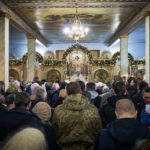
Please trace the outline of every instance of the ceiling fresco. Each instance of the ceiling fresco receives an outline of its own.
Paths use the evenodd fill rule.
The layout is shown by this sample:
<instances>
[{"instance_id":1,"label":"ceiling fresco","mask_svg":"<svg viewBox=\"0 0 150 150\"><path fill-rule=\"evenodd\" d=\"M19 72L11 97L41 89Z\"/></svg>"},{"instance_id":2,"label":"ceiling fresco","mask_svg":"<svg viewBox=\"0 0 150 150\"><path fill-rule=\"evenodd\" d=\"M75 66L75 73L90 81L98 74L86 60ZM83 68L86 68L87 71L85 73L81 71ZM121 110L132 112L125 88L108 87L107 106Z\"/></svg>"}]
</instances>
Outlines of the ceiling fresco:
<instances>
[{"instance_id":1,"label":"ceiling fresco","mask_svg":"<svg viewBox=\"0 0 150 150\"><path fill-rule=\"evenodd\" d=\"M126 19L126 18L133 10L133 8L121 8L117 9L111 8L100 8L102 9L96 8L78 8L79 17L81 22L84 26L88 27L90 31L89 35L84 39L80 39L85 43L91 43L100 42L104 43L114 34L120 23L121 22ZM36 26L42 34L47 40L49 44L55 44L59 43L70 42L71 40L64 35L63 31L66 26L71 27L74 20L76 9L77 8L65 8L37 9L29 9L25 8L27 9L22 9L21 12L26 15L28 22L33 25L31 26Z\"/></svg>"},{"instance_id":2,"label":"ceiling fresco","mask_svg":"<svg viewBox=\"0 0 150 150\"><path fill-rule=\"evenodd\" d=\"M46 46L54 46L64 44L71 44L75 42L74 40L69 38L65 35L63 31L65 27L71 27L75 16L77 6L78 8L78 14L82 25L89 28L89 32L87 36L78 42L89 45L93 43L104 45L107 49L113 43L123 34L130 34L129 39L129 49L130 53L133 49L138 49L140 44L145 42L145 32L144 17L145 13L149 10L150 12L150 0L0 0L0 11L8 13L11 17L10 24L10 48L13 49L17 43L18 45L16 52L21 58L23 51L27 51L27 42L26 35L33 35ZM137 54L139 53L141 54L145 46L142 46ZM137 44L138 47L134 48ZM119 51L119 45L117 49ZM60 49L59 47L55 49ZM110 49L114 49L110 47Z\"/></svg>"},{"instance_id":3,"label":"ceiling fresco","mask_svg":"<svg viewBox=\"0 0 150 150\"><path fill-rule=\"evenodd\" d=\"M149 0L134 0L130 1L126 0L73 0L43 0L45 1L39 0L2 0L2 2L14 12L18 16L30 27L36 32L36 37L44 41L44 44L55 44L70 43L74 40L69 38L63 33L64 28L72 26L74 19L77 6L78 8L78 13L81 23L85 26L89 28L89 34L83 39L79 42L88 43L105 43L111 44L112 38L116 33L121 26L121 32L125 29L126 24L128 28L128 24L133 17L137 14L143 9L147 10L146 6L149 5ZM129 26L129 30L133 27Z\"/></svg>"}]
</instances>

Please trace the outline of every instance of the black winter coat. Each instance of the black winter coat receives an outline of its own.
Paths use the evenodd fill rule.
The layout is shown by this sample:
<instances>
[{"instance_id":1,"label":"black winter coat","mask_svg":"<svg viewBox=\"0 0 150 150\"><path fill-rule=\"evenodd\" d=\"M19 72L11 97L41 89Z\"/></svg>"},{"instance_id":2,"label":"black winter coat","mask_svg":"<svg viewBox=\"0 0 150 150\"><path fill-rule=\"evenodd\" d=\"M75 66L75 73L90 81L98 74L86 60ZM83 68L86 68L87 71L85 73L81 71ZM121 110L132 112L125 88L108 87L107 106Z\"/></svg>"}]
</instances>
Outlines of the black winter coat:
<instances>
[{"instance_id":1,"label":"black winter coat","mask_svg":"<svg viewBox=\"0 0 150 150\"><path fill-rule=\"evenodd\" d=\"M125 118L123 119L119 119L112 122L108 125L106 129L102 129L99 134L97 150L131 150L134 146L136 141L140 139L150 138L150 133L144 125L135 119L133 118Z\"/></svg>"},{"instance_id":2,"label":"black winter coat","mask_svg":"<svg viewBox=\"0 0 150 150\"><path fill-rule=\"evenodd\" d=\"M11 110L2 114L0 114L0 141L6 140L4 139L11 134L12 134L17 130L24 127L28 126L29 127L34 127L42 130L43 131L44 131L41 123L37 117L28 111L24 109L19 108L15 108Z\"/></svg>"},{"instance_id":3,"label":"black winter coat","mask_svg":"<svg viewBox=\"0 0 150 150\"><path fill-rule=\"evenodd\" d=\"M129 99L129 96L127 95L115 95L117 96L112 96L107 99L108 104L105 105L100 109L100 113L102 121L103 127L106 127L107 124L116 119L115 112L115 105L118 100L126 98Z\"/></svg>"}]
</instances>

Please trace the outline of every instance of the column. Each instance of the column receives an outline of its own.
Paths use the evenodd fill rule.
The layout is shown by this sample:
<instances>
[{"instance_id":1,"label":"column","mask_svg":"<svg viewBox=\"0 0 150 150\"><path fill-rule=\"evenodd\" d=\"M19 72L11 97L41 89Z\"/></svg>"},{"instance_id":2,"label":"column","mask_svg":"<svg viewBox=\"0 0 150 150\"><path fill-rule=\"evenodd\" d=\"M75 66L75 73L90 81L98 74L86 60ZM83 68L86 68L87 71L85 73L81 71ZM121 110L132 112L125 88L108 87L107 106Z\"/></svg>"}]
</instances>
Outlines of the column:
<instances>
[{"instance_id":1,"label":"column","mask_svg":"<svg viewBox=\"0 0 150 150\"><path fill-rule=\"evenodd\" d=\"M27 70L27 81L33 81L34 75L35 77L35 69L36 55L36 38L33 36L27 36L28 42L28 56L27 67L28 65Z\"/></svg>"},{"instance_id":2,"label":"column","mask_svg":"<svg viewBox=\"0 0 150 150\"><path fill-rule=\"evenodd\" d=\"M146 48L145 51L145 66L146 74L145 72L146 78L146 83L147 81L150 85L150 12L146 14L145 19L145 45L146 43L145 48Z\"/></svg>"},{"instance_id":3,"label":"column","mask_svg":"<svg viewBox=\"0 0 150 150\"><path fill-rule=\"evenodd\" d=\"M4 81L5 83L5 91L8 87L9 83L9 22L10 16L7 14L0 11L0 80Z\"/></svg>"},{"instance_id":4,"label":"column","mask_svg":"<svg viewBox=\"0 0 150 150\"><path fill-rule=\"evenodd\" d=\"M120 75L121 77L124 76L128 77L128 35L123 35L121 36L120 37Z\"/></svg>"}]
</instances>

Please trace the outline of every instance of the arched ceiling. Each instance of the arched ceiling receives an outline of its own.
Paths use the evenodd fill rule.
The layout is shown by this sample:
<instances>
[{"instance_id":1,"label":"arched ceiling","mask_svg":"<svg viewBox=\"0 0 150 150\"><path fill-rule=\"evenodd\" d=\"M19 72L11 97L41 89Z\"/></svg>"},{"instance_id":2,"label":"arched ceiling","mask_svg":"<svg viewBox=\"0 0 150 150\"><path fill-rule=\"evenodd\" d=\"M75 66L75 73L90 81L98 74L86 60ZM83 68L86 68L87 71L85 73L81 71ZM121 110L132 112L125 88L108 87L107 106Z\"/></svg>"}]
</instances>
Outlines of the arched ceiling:
<instances>
[{"instance_id":1,"label":"arched ceiling","mask_svg":"<svg viewBox=\"0 0 150 150\"><path fill-rule=\"evenodd\" d=\"M44 44L52 44L71 43L73 40L64 35L63 30L66 26L71 26L74 20L76 10L77 6L80 19L83 25L89 27L90 30L88 35L83 39L79 42L88 43L105 43L110 45L116 40L123 34L129 34L142 24L144 23L144 16L147 11L150 10L150 4L149 0L88 0L42 0L2 0L0 3L0 10L8 13L11 17L11 24L26 34L29 34L34 36L38 39ZM13 27L11 31L13 33Z\"/></svg>"}]
</instances>

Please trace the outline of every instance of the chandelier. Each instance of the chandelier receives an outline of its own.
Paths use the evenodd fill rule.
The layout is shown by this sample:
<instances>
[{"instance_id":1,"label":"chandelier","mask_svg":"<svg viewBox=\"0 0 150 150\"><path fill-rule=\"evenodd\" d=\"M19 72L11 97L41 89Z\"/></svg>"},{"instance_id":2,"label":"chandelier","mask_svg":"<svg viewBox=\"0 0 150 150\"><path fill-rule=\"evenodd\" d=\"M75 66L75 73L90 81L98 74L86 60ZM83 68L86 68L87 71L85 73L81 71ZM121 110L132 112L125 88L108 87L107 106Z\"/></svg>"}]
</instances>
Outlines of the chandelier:
<instances>
[{"instance_id":1,"label":"chandelier","mask_svg":"<svg viewBox=\"0 0 150 150\"><path fill-rule=\"evenodd\" d=\"M78 13L78 8L76 8L76 12L72 28L67 27L64 29L64 33L69 37L72 38L77 42L80 40L78 39L84 38L88 33L89 29L87 27L83 27L80 21Z\"/></svg>"}]
</instances>

